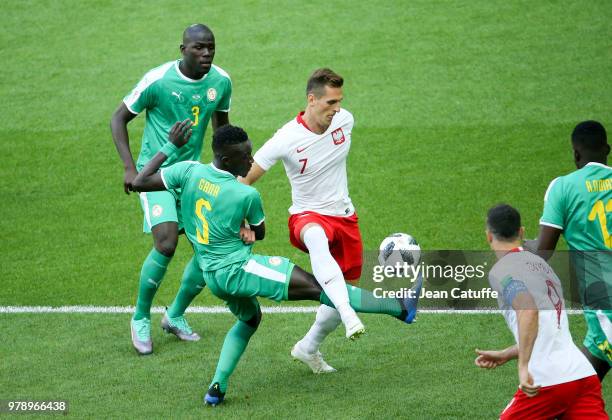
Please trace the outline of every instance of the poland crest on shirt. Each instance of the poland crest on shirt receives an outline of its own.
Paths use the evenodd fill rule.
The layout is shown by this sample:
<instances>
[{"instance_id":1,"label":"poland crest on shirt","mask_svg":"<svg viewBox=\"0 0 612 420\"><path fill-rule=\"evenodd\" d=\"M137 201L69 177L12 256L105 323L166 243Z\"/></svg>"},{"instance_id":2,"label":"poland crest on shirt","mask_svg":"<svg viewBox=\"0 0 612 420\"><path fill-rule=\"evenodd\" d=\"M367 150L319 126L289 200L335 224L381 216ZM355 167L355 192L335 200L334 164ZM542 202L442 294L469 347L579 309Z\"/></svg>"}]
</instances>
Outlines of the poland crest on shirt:
<instances>
[{"instance_id":1,"label":"poland crest on shirt","mask_svg":"<svg viewBox=\"0 0 612 420\"><path fill-rule=\"evenodd\" d=\"M321 134L311 132L302 119L302 113L279 129L255 154L254 161L264 170L269 170L278 160L282 161L292 188L292 205L289 210L292 215L310 210L325 215L340 216L350 216L355 212L348 191L346 165L346 160L351 144L351 134L354 122L352 114L342 108L333 118L327 130Z\"/></svg>"}]
</instances>

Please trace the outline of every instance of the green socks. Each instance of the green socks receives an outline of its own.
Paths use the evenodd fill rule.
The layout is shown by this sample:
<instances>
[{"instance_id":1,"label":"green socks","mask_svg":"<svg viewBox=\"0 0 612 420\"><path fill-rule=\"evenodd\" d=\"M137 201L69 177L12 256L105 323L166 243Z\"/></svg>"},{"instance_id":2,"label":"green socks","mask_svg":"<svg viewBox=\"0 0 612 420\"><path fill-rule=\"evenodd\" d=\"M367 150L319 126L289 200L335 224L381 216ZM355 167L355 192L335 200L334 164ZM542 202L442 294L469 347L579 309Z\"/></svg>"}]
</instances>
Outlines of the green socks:
<instances>
[{"instance_id":1,"label":"green socks","mask_svg":"<svg viewBox=\"0 0 612 420\"><path fill-rule=\"evenodd\" d=\"M211 387L215 382L219 383L221 392L225 393L227 388L228 380L238 363L248 343L251 336L255 333L256 329L239 320L238 320L226 335L214 377L211 383Z\"/></svg>"},{"instance_id":2,"label":"green socks","mask_svg":"<svg viewBox=\"0 0 612 420\"><path fill-rule=\"evenodd\" d=\"M347 285L348 294L351 307L357 312L366 313L374 313L387 314L396 317L401 315L403 308L398 299L392 298L376 298L370 291L349 285ZM320 297L320 302L330 307L334 307L331 301L323 291Z\"/></svg>"},{"instance_id":3,"label":"green socks","mask_svg":"<svg viewBox=\"0 0 612 420\"><path fill-rule=\"evenodd\" d=\"M153 299L162 281L171 258L161 254L154 247L145 260L143 264L141 272L137 302L133 320L139 320L145 318L150 318L150 310Z\"/></svg>"},{"instance_id":4,"label":"green socks","mask_svg":"<svg viewBox=\"0 0 612 420\"><path fill-rule=\"evenodd\" d=\"M150 318L150 310L153 299L162 281L172 257L166 257L154 248L149 254L145 260L142 267L136 308L134 316L134 320L139 320L143 318ZM201 291L205 285L203 274L194 255L186 266L183 275L180 289L172 304L168 310L168 316L174 318L183 315L186 309L192 301Z\"/></svg>"},{"instance_id":5,"label":"green socks","mask_svg":"<svg viewBox=\"0 0 612 420\"><path fill-rule=\"evenodd\" d=\"M173 302L167 312L169 317L173 318L184 315L186 309L197 295L202 291L206 284L203 277L203 273L200 268L197 262L195 254L188 263L185 268L182 279L180 288Z\"/></svg>"}]
</instances>

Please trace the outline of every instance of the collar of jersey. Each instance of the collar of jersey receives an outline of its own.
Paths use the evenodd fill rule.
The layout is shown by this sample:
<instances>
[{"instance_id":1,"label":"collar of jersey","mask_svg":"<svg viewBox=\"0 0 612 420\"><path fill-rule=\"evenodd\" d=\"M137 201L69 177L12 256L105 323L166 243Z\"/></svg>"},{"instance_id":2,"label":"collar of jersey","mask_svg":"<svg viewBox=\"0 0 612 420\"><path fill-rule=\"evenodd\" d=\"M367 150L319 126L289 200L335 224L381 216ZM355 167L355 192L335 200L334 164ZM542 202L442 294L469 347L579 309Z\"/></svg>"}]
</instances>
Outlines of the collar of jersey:
<instances>
[{"instance_id":1,"label":"collar of jersey","mask_svg":"<svg viewBox=\"0 0 612 420\"><path fill-rule=\"evenodd\" d=\"M517 247L516 247L509 250L500 258L500 260L511 254L513 254L519 252L523 252L524 250L525 249L521 246Z\"/></svg>"},{"instance_id":2,"label":"collar of jersey","mask_svg":"<svg viewBox=\"0 0 612 420\"><path fill-rule=\"evenodd\" d=\"M306 123L303 118L305 111L301 111L297 114L296 121L312 133L317 134L315 133L314 133Z\"/></svg>"},{"instance_id":3,"label":"collar of jersey","mask_svg":"<svg viewBox=\"0 0 612 420\"><path fill-rule=\"evenodd\" d=\"M200 82L204 80L210 72L206 73L202 78L198 79L192 79L183 74L180 70L179 65L179 64L181 60L177 60L175 63L175 68L178 75L183 79L189 82L195 83L196 82ZM212 70L212 66L211 64L211 68Z\"/></svg>"},{"instance_id":4,"label":"collar of jersey","mask_svg":"<svg viewBox=\"0 0 612 420\"><path fill-rule=\"evenodd\" d=\"M232 174L230 172L217 168L211 161L210 165L212 169L213 168L216 171L223 174L231 177L235 179L236 177Z\"/></svg>"},{"instance_id":5,"label":"collar of jersey","mask_svg":"<svg viewBox=\"0 0 612 420\"><path fill-rule=\"evenodd\" d=\"M612 169L612 167L606 165L602 163L596 162L589 162L584 166L597 166L609 169Z\"/></svg>"},{"instance_id":6,"label":"collar of jersey","mask_svg":"<svg viewBox=\"0 0 612 420\"><path fill-rule=\"evenodd\" d=\"M296 122L303 127L310 133L317 136L324 136L328 134L330 132L333 125L333 122L336 117L338 113L333 117L332 122L329 126L323 133L319 134L316 133L311 130L306 123L303 118L305 111L300 111L297 115L295 119Z\"/></svg>"}]
</instances>

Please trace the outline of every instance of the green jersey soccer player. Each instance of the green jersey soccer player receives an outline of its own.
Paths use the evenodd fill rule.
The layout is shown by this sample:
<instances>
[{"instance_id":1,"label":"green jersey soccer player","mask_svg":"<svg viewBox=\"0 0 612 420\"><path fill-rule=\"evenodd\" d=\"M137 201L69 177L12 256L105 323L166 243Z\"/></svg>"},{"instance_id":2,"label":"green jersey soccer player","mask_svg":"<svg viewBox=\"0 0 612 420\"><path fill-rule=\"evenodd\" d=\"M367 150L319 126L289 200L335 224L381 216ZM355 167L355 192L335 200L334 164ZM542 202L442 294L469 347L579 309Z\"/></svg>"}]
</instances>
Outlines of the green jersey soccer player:
<instances>
[{"instance_id":1,"label":"green jersey soccer player","mask_svg":"<svg viewBox=\"0 0 612 420\"><path fill-rule=\"evenodd\" d=\"M586 350L583 350L595 368L601 381L612 365L612 168L607 165L607 159L610 149L604 127L596 121L585 121L576 126L572 135L572 144L577 170L567 175L559 177L552 181L546 193L543 215L540 220L540 233L537 242L529 244L530 248L535 249L544 257L549 257L562 233L570 249L588 329L584 344Z\"/></svg>"},{"instance_id":2,"label":"green jersey soccer player","mask_svg":"<svg viewBox=\"0 0 612 420\"><path fill-rule=\"evenodd\" d=\"M253 162L251 141L241 128L227 125L218 129L213 136L214 161L207 165L196 162L181 162L158 171L168 157L180 151L180 147L189 141L191 121L187 120L175 125L170 133L170 141L155 155L134 180L133 185L136 191L180 189L181 211L187 236L193 245L203 274L199 284L206 284L215 295L225 300L230 310L238 319L225 338L215 375L205 398L206 403L215 405L223 401L229 378L260 322L261 312L256 296L260 296L276 300L314 300L332 306L331 302L313 276L283 257L252 254L252 245L243 242L240 233L241 224L246 220L258 241L265 237L264 211L258 190L237 181L236 176L246 176ZM375 298L370 292L347 285L351 305L356 311L389 314L407 323L413 322L422 283L420 278L406 299Z\"/></svg>"},{"instance_id":3,"label":"green jersey soccer player","mask_svg":"<svg viewBox=\"0 0 612 420\"><path fill-rule=\"evenodd\" d=\"M208 27L198 24L186 28L181 46L182 59L164 64L148 72L125 98L113 116L111 126L114 141L125 167L124 189L127 194L132 190L132 182L137 173L167 142L170 129L177 120L191 119L193 133L188 144L167 159L165 166L185 160L198 160L201 153L205 131L211 119L214 131L217 127L228 124L232 85L228 74L212 63L215 51L214 35ZM160 285L177 245L179 232L182 228L177 191L170 191L140 193L141 204L144 214L144 231L153 235L154 247L142 265L136 309L131 323L132 343L139 354L150 354L152 350L150 327L150 310L153 298ZM201 270L193 258L186 266L179 292L162 320L162 327L183 340L196 341L200 337L191 330L184 317L185 309L201 290L196 285L201 277ZM146 110L146 120L140 153L136 165L133 160L129 145L127 125L135 116Z\"/></svg>"}]
</instances>

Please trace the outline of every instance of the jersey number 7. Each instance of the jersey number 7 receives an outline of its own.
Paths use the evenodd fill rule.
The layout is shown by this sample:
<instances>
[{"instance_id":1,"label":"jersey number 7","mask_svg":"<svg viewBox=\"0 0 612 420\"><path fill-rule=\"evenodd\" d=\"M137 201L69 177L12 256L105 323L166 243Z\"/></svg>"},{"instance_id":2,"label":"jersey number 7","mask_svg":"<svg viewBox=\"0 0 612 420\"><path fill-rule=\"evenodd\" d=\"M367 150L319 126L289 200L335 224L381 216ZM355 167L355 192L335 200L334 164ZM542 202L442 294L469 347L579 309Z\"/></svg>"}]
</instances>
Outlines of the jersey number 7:
<instances>
[{"instance_id":1,"label":"jersey number 7","mask_svg":"<svg viewBox=\"0 0 612 420\"><path fill-rule=\"evenodd\" d=\"M300 174L303 174L305 170L307 163L308 159L306 158L302 158L304 159L298 159L300 160L298 161L303 163L302 167L300 171Z\"/></svg>"}]
</instances>

